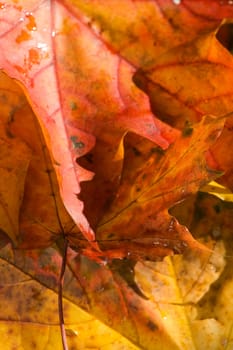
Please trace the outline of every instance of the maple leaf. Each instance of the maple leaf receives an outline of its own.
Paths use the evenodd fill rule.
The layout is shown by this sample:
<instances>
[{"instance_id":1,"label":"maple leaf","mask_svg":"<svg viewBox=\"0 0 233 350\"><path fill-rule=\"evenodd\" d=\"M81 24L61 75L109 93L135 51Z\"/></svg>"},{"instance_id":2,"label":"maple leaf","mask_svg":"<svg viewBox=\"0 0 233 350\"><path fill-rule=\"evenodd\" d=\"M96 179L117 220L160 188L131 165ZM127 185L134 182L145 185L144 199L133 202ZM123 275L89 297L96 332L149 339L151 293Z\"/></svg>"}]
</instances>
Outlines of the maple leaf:
<instances>
[{"instance_id":1,"label":"maple leaf","mask_svg":"<svg viewBox=\"0 0 233 350\"><path fill-rule=\"evenodd\" d=\"M233 18L232 4L227 1L210 0L204 1L198 1L183 0L177 3L169 0L155 1L137 1L133 3L126 1L119 7L114 0L109 0L107 9L104 1L91 1L79 1L73 2L66 1L66 5L74 14L85 13L88 17L90 26L97 27L104 41L139 69L134 79L141 88L149 94L153 111L168 123L181 129L193 122L201 119L204 114L224 115L233 111L231 86L232 76L231 33L232 24L231 20L222 22L223 18ZM232 188L232 174L230 165L232 158L227 143L232 144L232 135L231 131L232 123L228 122L222 135L214 147L214 153L225 174L221 182ZM198 87L194 92L194 85Z\"/></svg>"},{"instance_id":2,"label":"maple leaf","mask_svg":"<svg viewBox=\"0 0 233 350\"><path fill-rule=\"evenodd\" d=\"M185 131L175 143L167 150L165 155L159 157L153 149L148 153L148 159L143 161L138 165L132 163L132 156L130 166L123 171L122 181L116 199L100 223L97 232L97 236L104 246L116 244L125 255L134 255L138 258L145 256L155 259L160 256L168 255L170 251L182 252L186 245L195 246L186 230L178 224L175 219L167 214L166 210L192 193L196 192L201 184L210 180L218 175L218 171L213 169L205 158L205 154L224 126L224 119L218 120L206 117L199 125L193 127L188 136ZM137 159L142 152L138 146ZM192 154L192 163L188 162Z\"/></svg>"},{"instance_id":3,"label":"maple leaf","mask_svg":"<svg viewBox=\"0 0 233 350\"><path fill-rule=\"evenodd\" d=\"M199 307L198 303L210 288L214 281L218 279L225 265L223 244L219 243L212 252L194 254L189 252L183 257L173 257L157 263L138 263L135 269L136 281L148 299L143 299L131 289L117 272L113 272L106 266L101 266L74 252L69 251L67 268L64 283L64 303L67 337L71 349L78 347L85 348L98 345L108 349L120 347L124 349L161 349L161 345L166 349L201 349L197 335L204 329L202 341L211 343L225 341L228 327L223 328L220 324L213 319L208 319L208 308L204 318L195 317L195 309ZM58 283L61 260L60 254L52 247L42 250L14 250L8 245L0 251L1 259L2 285L0 296L2 306L8 301L9 308L0 308L1 330L4 336L6 349L11 349L13 345L24 344L24 347L36 344L39 349L54 344L59 348L60 338L58 334L58 327L59 323L56 302L56 288ZM44 333L39 343L38 334ZM16 295L21 304L15 303ZM172 337L175 331L178 337ZM12 334L11 338L6 336Z\"/></svg>"},{"instance_id":4,"label":"maple leaf","mask_svg":"<svg viewBox=\"0 0 233 350\"><path fill-rule=\"evenodd\" d=\"M229 189L218 183L214 181L211 182L205 186L204 185L201 189L202 192L206 192L212 194L221 199L224 201L228 201L233 202L233 195L230 189Z\"/></svg>"},{"instance_id":5,"label":"maple leaf","mask_svg":"<svg viewBox=\"0 0 233 350\"><path fill-rule=\"evenodd\" d=\"M213 153L215 158L220 165L224 173L219 180L220 183L228 187L229 187L229 189L233 190L232 157L233 157L231 144L232 146L232 132L233 118L229 117L227 120L226 124L222 133L219 139L211 148L211 152Z\"/></svg>"},{"instance_id":6,"label":"maple leaf","mask_svg":"<svg viewBox=\"0 0 233 350\"><path fill-rule=\"evenodd\" d=\"M118 52L135 66L138 68L148 68L152 65L153 66L158 57L172 48L191 41L203 33L215 30L220 24L223 18L233 18L233 13L232 5L226 0L221 2L217 0L208 0L204 2L201 0L192 1L188 0L175 1L169 0L157 0L153 1L141 0L132 2L128 1L122 1L119 7L117 0L108 0L108 7L105 0L78 0L72 1L66 0L63 2L70 11L70 12L77 16L86 14L89 25L99 32L100 32L102 37L114 51Z\"/></svg>"},{"instance_id":7,"label":"maple leaf","mask_svg":"<svg viewBox=\"0 0 233 350\"><path fill-rule=\"evenodd\" d=\"M66 336L70 349L96 347L110 349L202 349L203 344L211 350L232 341L231 291L232 285L232 271L226 257L233 254L229 238L232 224L232 202L228 207L208 199L203 218L198 218L199 205L171 207L198 191L201 186L225 173L218 181L232 188L232 92L232 57L230 52L231 20L220 23L224 17L233 17L233 6L228 2L206 1L204 8L202 1L183 0L178 4L169 0L123 2L97 0L16 2L10 0L0 4L0 67L22 86L31 108L21 90L7 75L0 74L1 119L0 138L1 155L0 252L1 261L0 318L1 345L10 350L17 347L43 349L51 347L66 348ZM223 241L206 248L196 238L203 235L207 241L207 233ZM145 259L159 260L165 256L186 251L183 256L168 258L161 262L145 263ZM214 220L223 206L222 219ZM214 291L216 283L220 291L218 297ZM58 338L59 326L62 332L62 339ZM228 247L226 256L222 242ZM54 305L58 294L58 306ZM66 250L68 239L71 246Z\"/></svg>"},{"instance_id":8,"label":"maple leaf","mask_svg":"<svg viewBox=\"0 0 233 350\"><path fill-rule=\"evenodd\" d=\"M207 34L200 35L192 41L178 47L173 48L162 55L156 60L151 68L140 73L139 82L150 95L152 104L155 111L165 120L179 128L183 128L185 123L187 123L200 120L204 114L223 115L232 112L232 101L231 80L233 61L231 53L226 50L219 42L216 37L216 30ZM219 87L219 78L224 83ZM198 85L199 89L193 90L193 87ZM167 105L171 107L168 112Z\"/></svg>"},{"instance_id":9,"label":"maple leaf","mask_svg":"<svg viewBox=\"0 0 233 350\"><path fill-rule=\"evenodd\" d=\"M104 168L108 167L107 180L102 172L103 179L101 184L108 181L108 188L114 187L119 178L121 167L119 162L122 158L121 141L126 132L133 131L151 139L165 149L174 138L176 133L154 117L150 111L148 99L135 85L132 81L133 67L110 50L87 25L84 18L74 18L64 6L58 2L54 1L50 5L45 1L41 6L36 0L26 8L10 3L6 4L0 13L2 22L6 24L1 33L1 46L8 47L7 56L3 53L0 60L0 66L11 76L21 81L26 89L32 105L38 116L48 146L52 154L53 164L56 171L64 204L73 219L88 240L94 240L94 234L83 212L83 203L77 198L80 191L80 182L89 180L93 177L92 173L79 166L76 159L84 155L94 146L96 137L104 146L105 152L101 153ZM42 88L46 96L42 101L39 97ZM10 20L6 23L5 18L6 12ZM88 41L88 51L84 48ZM49 84L44 83L49 80Z\"/></svg>"},{"instance_id":10,"label":"maple leaf","mask_svg":"<svg viewBox=\"0 0 233 350\"><path fill-rule=\"evenodd\" d=\"M0 137L1 139L0 143L1 151L1 184L0 188L1 192L0 205L0 230L7 233L14 242L18 233L19 210L22 200L24 192L24 183L30 157L30 152L26 145L20 142L20 140L15 139L13 140L2 133Z\"/></svg>"},{"instance_id":11,"label":"maple leaf","mask_svg":"<svg viewBox=\"0 0 233 350\"><path fill-rule=\"evenodd\" d=\"M38 123L19 86L11 79L1 72L0 75L0 92L1 100L4 101L4 107L1 111L1 127L2 133L1 138L2 142L1 149L1 184L2 188L1 213L1 230L11 238L15 245L26 248L34 248L45 247L51 244L59 238L63 232L72 232L78 234L79 231L65 209L59 195L59 190L56 178L50 158ZM22 129L22 115L24 121L24 125Z\"/></svg>"},{"instance_id":12,"label":"maple leaf","mask_svg":"<svg viewBox=\"0 0 233 350\"><path fill-rule=\"evenodd\" d=\"M232 202L224 202L215 196L204 193L201 193L190 198L189 203L180 204L172 210L173 214L178 216L179 220L189 227L198 239L206 240L210 239L220 244L224 243L226 251L224 255L225 265L223 272L205 296L201 299L197 306L197 318L201 320L209 317L213 320L217 320L216 329L212 333L221 337L216 343L215 347L222 342L226 347L231 346L233 337L232 332L232 304L229 298L231 298L232 278L232 213L233 207ZM214 254L213 258L218 260L220 256ZM212 270L218 272L219 267ZM204 333L207 331L205 327Z\"/></svg>"},{"instance_id":13,"label":"maple leaf","mask_svg":"<svg viewBox=\"0 0 233 350\"><path fill-rule=\"evenodd\" d=\"M43 255L39 252L34 251L28 252L23 256L6 247L1 253L0 265L1 277L1 287L0 298L1 302L0 311L0 329L1 339L0 344L8 350L17 348L28 349L33 347L40 350L55 347L62 350L62 344L60 334L56 290L53 290L58 278L56 274L59 269L59 265L61 258L58 252L52 248L44 251ZM105 347L107 349L139 349L134 344L79 307L67 298L64 302L65 315L67 322L66 327L69 349L86 349L93 346ZM48 262L50 269L45 270L33 269L38 262L38 258L42 258L44 268L46 259L53 259ZM36 276L31 275L32 271L37 272ZM21 304L16 304L14 300L18 300Z\"/></svg>"},{"instance_id":14,"label":"maple leaf","mask_svg":"<svg viewBox=\"0 0 233 350\"><path fill-rule=\"evenodd\" d=\"M207 349L217 349L217 347L224 339L224 331L222 328L221 323L207 316L202 318L197 314L198 302L206 293L211 288L211 284L218 279L225 266L223 244L218 243L212 253L207 255L202 253L188 253L183 256L175 256L172 258L166 258L163 262L151 263L138 263L135 269L136 279L142 291L148 296L149 300L158 305L158 309L162 317L164 325L170 333L176 334L175 342L179 349L202 349L203 345ZM175 323L178 319L180 324Z\"/></svg>"}]
</instances>

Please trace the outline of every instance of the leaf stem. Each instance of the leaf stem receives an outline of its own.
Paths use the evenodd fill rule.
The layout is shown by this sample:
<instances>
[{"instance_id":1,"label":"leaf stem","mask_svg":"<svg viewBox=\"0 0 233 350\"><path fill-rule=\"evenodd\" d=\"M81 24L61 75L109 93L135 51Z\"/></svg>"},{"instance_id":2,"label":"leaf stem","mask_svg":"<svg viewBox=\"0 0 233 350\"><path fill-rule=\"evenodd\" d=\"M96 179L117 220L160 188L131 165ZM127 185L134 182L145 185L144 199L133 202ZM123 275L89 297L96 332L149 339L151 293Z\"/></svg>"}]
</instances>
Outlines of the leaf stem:
<instances>
[{"instance_id":1,"label":"leaf stem","mask_svg":"<svg viewBox=\"0 0 233 350\"><path fill-rule=\"evenodd\" d=\"M59 317L61 333L63 348L63 350L69 350L68 347L65 329L64 319L63 304L63 286L65 270L66 266L67 254L68 245L68 241L69 240L65 239L64 244L64 249L63 253L61 269L59 278L58 287L58 301Z\"/></svg>"}]
</instances>

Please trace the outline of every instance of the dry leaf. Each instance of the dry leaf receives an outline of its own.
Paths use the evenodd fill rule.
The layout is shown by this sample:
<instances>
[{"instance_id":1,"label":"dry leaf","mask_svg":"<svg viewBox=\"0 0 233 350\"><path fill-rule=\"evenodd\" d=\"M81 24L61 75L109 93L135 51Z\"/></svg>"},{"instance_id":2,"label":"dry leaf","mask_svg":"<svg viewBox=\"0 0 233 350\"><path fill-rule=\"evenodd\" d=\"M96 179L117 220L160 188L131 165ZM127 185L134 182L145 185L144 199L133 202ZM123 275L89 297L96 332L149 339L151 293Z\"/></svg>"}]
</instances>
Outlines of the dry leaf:
<instances>
[{"instance_id":1,"label":"dry leaf","mask_svg":"<svg viewBox=\"0 0 233 350\"><path fill-rule=\"evenodd\" d=\"M0 345L7 349L63 349L59 327L62 317L57 305L57 294L61 295L61 266L67 239L69 244L63 288L65 325L69 349L140 349L209 350L230 349L232 345L232 204L206 194L198 194L199 188L213 180L232 190L232 109L232 49L233 7L230 1L154 0L119 1L113 0L42 1L8 0L0 4L0 67L7 75L0 73L0 101L1 105L0 140ZM175 253L184 253L178 256L162 258Z\"/></svg>"}]
</instances>

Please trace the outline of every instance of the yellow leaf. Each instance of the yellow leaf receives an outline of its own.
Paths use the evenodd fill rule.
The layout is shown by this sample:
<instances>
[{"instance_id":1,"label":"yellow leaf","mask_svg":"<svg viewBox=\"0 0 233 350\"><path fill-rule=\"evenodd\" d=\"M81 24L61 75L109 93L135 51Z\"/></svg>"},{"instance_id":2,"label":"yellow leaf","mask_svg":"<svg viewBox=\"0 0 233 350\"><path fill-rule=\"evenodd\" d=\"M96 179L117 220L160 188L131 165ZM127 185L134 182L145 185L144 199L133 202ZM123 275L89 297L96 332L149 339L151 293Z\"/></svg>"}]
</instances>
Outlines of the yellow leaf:
<instances>
[{"instance_id":1,"label":"yellow leaf","mask_svg":"<svg viewBox=\"0 0 233 350\"><path fill-rule=\"evenodd\" d=\"M202 192L206 192L215 196L221 199L222 200L230 202L233 202L233 194L231 190L224 186L214 181L211 181L210 183L204 186L199 190Z\"/></svg>"},{"instance_id":2,"label":"yellow leaf","mask_svg":"<svg viewBox=\"0 0 233 350\"><path fill-rule=\"evenodd\" d=\"M12 137L6 137L0 129L0 146L1 152L0 159L1 165L0 188L0 229L11 238L11 239L15 244L18 232L19 213L23 198L24 192L25 180L31 156L30 150L22 140Z\"/></svg>"},{"instance_id":3,"label":"yellow leaf","mask_svg":"<svg viewBox=\"0 0 233 350\"><path fill-rule=\"evenodd\" d=\"M0 300L0 348L6 350L11 350L15 349L20 350L50 350L54 349L58 350L62 350L62 346L59 322L59 316L57 304L57 293L43 285L5 259L0 259L0 273L1 277ZM94 349L109 350L113 349L118 350L135 350L139 348L133 344L120 334L107 326L69 300L64 300L64 314L66 322L67 338L69 346L69 350L73 350L77 349L82 350Z\"/></svg>"},{"instance_id":4,"label":"yellow leaf","mask_svg":"<svg viewBox=\"0 0 233 350\"><path fill-rule=\"evenodd\" d=\"M164 261L154 263L148 262L138 263L135 270L137 283L143 292L148 297L151 304L151 309L160 314L160 319L168 334L174 334L174 342L178 349L187 350L203 350L201 349L217 350L224 339L224 329L221 323L216 319L199 319L196 307L197 303L208 291L212 283L218 279L225 265L223 244L220 242L215 248L213 253L204 251L198 253L190 252L183 256L166 257ZM200 339L200 331L201 333L201 342Z\"/></svg>"}]
</instances>

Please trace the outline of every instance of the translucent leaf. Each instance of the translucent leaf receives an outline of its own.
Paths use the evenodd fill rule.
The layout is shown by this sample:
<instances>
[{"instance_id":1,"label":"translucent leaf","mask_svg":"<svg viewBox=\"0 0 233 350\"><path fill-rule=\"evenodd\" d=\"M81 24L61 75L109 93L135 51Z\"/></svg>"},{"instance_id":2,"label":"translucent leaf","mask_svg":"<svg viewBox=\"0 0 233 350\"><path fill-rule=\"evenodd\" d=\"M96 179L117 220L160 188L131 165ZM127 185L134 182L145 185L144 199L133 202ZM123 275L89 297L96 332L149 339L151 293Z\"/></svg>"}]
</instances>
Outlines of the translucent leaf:
<instances>
[{"instance_id":1,"label":"translucent leaf","mask_svg":"<svg viewBox=\"0 0 233 350\"><path fill-rule=\"evenodd\" d=\"M211 194L214 195L222 200L227 201L233 202L233 194L229 189L222 185L214 181L211 181L210 183L202 187L201 190L202 192L206 192Z\"/></svg>"}]
</instances>

